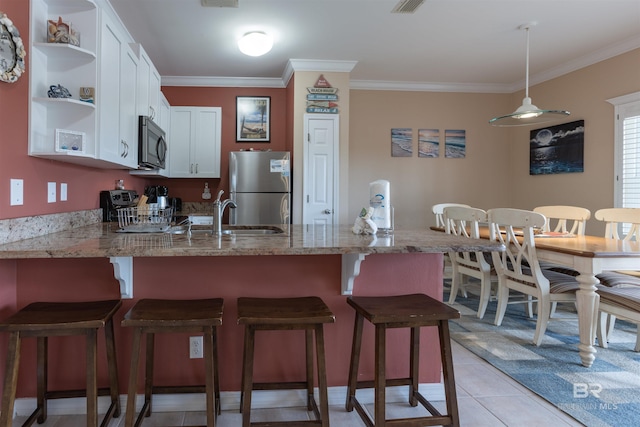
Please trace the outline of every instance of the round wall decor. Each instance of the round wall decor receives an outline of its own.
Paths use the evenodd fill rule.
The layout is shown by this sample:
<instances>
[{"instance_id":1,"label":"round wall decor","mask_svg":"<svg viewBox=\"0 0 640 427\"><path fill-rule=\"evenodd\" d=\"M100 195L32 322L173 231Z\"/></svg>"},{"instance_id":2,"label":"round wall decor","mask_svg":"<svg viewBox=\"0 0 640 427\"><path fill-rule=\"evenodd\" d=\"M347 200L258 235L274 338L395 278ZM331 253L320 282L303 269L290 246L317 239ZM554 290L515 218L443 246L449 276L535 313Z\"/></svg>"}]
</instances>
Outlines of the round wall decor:
<instances>
[{"instance_id":1,"label":"round wall decor","mask_svg":"<svg viewBox=\"0 0 640 427\"><path fill-rule=\"evenodd\" d=\"M25 71L25 64L24 60L26 53L23 43L18 30L13 24L6 14L0 12L0 81L12 83L16 81Z\"/></svg>"}]
</instances>

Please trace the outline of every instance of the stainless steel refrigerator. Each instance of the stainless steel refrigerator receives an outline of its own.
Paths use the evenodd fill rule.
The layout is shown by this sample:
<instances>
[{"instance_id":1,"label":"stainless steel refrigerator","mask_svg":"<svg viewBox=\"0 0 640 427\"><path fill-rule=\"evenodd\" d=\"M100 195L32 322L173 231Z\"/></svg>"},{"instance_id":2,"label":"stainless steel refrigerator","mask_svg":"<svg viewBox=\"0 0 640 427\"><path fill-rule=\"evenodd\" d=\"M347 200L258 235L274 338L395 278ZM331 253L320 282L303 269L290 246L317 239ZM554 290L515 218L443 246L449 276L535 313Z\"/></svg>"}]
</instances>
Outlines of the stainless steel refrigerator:
<instances>
[{"instance_id":1,"label":"stainless steel refrigerator","mask_svg":"<svg viewBox=\"0 0 640 427\"><path fill-rule=\"evenodd\" d=\"M290 166L290 153L282 151L236 151L229 154L230 197L238 206L234 209L230 209L229 218L229 224L241 225L287 224L291 223L290 208L291 171Z\"/></svg>"}]
</instances>

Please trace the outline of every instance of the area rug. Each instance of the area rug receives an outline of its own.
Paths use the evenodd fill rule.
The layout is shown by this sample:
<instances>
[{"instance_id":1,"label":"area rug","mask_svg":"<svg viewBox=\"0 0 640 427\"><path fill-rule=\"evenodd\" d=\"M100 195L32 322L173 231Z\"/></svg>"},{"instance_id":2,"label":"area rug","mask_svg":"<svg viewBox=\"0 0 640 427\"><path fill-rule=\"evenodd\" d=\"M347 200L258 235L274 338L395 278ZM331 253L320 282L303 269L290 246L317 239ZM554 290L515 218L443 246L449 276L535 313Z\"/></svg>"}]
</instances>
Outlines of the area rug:
<instances>
[{"instance_id":1,"label":"area rug","mask_svg":"<svg viewBox=\"0 0 640 427\"><path fill-rule=\"evenodd\" d=\"M549 325L541 346L537 347L532 343L536 320L526 317L523 304L510 305L500 328L493 325L497 303L491 301L483 320L476 317L478 295L469 294L468 298L458 297L454 305L461 313L461 318L451 322L451 338L580 422L590 427L612 427L640 425L640 353L633 352L636 336L636 326L629 323L618 321L608 349L597 347L596 360L590 369L582 366L577 346L579 342L577 316L573 306L567 305L559 309Z\"/></svg>"}]
</instances>

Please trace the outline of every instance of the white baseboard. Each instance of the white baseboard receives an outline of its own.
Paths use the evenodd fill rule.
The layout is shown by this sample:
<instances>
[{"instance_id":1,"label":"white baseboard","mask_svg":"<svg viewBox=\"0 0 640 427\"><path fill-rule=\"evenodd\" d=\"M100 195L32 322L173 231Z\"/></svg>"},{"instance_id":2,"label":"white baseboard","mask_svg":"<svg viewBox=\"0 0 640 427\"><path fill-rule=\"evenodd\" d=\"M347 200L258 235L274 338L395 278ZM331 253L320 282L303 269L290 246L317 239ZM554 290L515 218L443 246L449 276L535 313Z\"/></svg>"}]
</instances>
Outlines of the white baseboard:
<instances>
[{"instance_id":1,"label":"white baseboard","mask_svg":"<svg viewBox=\"0 0 640 427\"><path fill-rule=\"evenodd\" d=\"M153 412L164 412L205 411L204 394L159 394L153 396ZM281 390L277 391L253 391L252 396L252 408L296 407L306 405L306 398L304 390ZM86 402L84 398L70 398L66 399L49 399L47 411L48 415L69 415L86 413ZM419 391L428 401L445 401L443 384L429 383L419 385ZM238 411L240 403L240 392L221 392L221 407L223 411ZM36 407L36 398L16 398L14 416L29 416ZM330 406L344 406L346 398L346 386L328 387L328 400ZM387 402L399 402L407 399L408 386L387 387L386 396ZM373 403L374 399L373 389L362 389L357 392L358 400L363 404ZM98 400L99 413L106 413L109 406L109 396L101 396ZM123 413L126 408L127 395L121 395L120 400ZM137 395L137 406L138 410L142 407L144 395Z\"/></svg>"}]
</instances>

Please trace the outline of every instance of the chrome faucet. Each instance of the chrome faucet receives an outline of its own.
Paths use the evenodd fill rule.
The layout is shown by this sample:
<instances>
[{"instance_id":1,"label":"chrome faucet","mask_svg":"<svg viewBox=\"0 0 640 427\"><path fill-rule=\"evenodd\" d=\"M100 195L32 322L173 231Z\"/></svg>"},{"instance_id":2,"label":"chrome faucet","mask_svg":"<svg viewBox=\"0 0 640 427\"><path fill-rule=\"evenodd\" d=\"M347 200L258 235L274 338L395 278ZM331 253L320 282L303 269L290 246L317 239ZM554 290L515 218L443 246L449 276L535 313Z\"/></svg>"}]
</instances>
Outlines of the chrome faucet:
<instances>
[{"instance_id":1,"label":"chrome faucet","mask_svg":"<svg viewBox=\"0 0 640 427\"><path fill-rule=\"evenodd\" d=\"M227 199L221 202L221 197L224 192L223 190L220 190L218 194L216 199L213 204L213 212L212 231L213 235L218 235L218 236L222 234L222 217L225 209L228 205L232 208L236 208L237 206L235 202L230 199Z\"/></svg>"}]
</instances>

